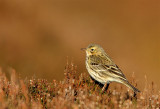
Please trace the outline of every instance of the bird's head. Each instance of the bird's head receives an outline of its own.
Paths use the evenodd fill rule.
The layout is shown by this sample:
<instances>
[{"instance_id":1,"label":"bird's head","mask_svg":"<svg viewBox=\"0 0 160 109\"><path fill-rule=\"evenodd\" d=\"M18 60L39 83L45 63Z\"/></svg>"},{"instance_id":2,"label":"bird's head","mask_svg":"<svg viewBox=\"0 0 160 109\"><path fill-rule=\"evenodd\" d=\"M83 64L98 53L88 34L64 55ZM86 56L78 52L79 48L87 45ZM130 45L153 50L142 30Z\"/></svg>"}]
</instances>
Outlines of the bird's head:
<instances>
[{"instance_id":1,"label":"bird's head","mask_svg":"<svg viewBox=\"0 0 160 109\"><path fill-rule=\"evenodd\" d=\"M86 48L81 49L86 51L86 55L88 56L93 55L100 55L104 53L104 51L102 47L96 44L91 44Z\"/></svg>"}]
</instances>

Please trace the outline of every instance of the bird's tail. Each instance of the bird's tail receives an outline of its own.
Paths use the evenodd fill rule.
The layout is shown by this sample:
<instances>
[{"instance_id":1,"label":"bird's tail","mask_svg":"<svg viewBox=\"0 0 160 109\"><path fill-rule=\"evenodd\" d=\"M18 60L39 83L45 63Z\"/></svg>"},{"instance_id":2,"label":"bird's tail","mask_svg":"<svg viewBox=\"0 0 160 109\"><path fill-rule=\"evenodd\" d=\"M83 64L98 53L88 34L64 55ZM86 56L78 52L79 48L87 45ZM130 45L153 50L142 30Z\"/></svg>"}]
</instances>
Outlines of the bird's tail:
<instances>
[{"instance_id":1,"label":"bird's tail","mask_svg":"<svg viewBox=\"0 0 160 109\"><path fill-rule=\"evenodd\" d=\"M125 84L123 85L125 85L134 91L136 93L141 91L139 90L132 85L127 81L122 82Z\"/></svg>"}]
</instances>

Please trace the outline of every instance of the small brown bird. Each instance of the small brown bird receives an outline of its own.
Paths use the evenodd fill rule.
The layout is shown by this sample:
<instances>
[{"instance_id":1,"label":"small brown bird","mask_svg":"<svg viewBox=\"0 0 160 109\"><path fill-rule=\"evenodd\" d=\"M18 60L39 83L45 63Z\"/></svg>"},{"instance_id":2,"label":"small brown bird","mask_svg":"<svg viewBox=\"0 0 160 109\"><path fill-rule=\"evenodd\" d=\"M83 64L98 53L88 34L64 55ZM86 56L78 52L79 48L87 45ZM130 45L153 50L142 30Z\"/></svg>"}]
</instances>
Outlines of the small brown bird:
<instances>
[{"instance_id":1,"label":"small brown bird","mask_svg":"<svg viewBox=\"0 0 160 109\"><path fill-rule=\"evenodd\" d=\"M103 48L100 46L96 44L90 44L87 48L83 48L81 49L86 51L86 67L91 77L91 78L104 85L102 89L102 91L107 90L111 82L116 82L121 83L125 85L131 89L136 93L136 92L140 92L139 90L129 83L125 76L119 68L111 59L105 52Z\"/></svg>"}]
</instances>

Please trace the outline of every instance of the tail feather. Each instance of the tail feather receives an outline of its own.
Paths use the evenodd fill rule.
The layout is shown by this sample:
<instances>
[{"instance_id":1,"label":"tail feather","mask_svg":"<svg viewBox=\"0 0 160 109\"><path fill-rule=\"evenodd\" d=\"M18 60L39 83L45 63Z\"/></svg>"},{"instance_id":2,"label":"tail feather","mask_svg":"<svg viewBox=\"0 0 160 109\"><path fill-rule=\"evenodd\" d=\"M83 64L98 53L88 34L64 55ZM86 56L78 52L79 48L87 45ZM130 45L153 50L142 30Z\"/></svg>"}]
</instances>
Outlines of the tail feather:
<instances>
[{"instance_id":1,"label":"tail feather","mask_svg":"<svg viewBox=\"0 0 160 109\"><path fill-rule=\"evenodd\" d=\"M132 85L127 81L125 81L125 85L134 91L136 93L141 91L139 90Z\"/></svg>"}]
</instances>

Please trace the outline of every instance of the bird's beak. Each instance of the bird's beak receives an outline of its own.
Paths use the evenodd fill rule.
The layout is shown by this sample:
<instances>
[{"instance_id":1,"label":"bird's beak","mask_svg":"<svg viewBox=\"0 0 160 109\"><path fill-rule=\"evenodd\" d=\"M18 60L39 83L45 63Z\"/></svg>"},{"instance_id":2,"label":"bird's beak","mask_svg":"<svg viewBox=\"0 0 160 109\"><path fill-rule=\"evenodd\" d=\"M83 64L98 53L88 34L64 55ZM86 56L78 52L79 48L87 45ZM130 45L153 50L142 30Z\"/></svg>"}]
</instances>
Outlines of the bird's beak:
<instances>
[{"instance_id":1,"label":"bird's beak","mask_svg":"<svg viewBox=\"0 0 160 109\"><path fill-rule=\"evenodd\" d=\"M87 49L85 48L81 48L81 50L85 51Z\"/></svg>"}]
</instances>

